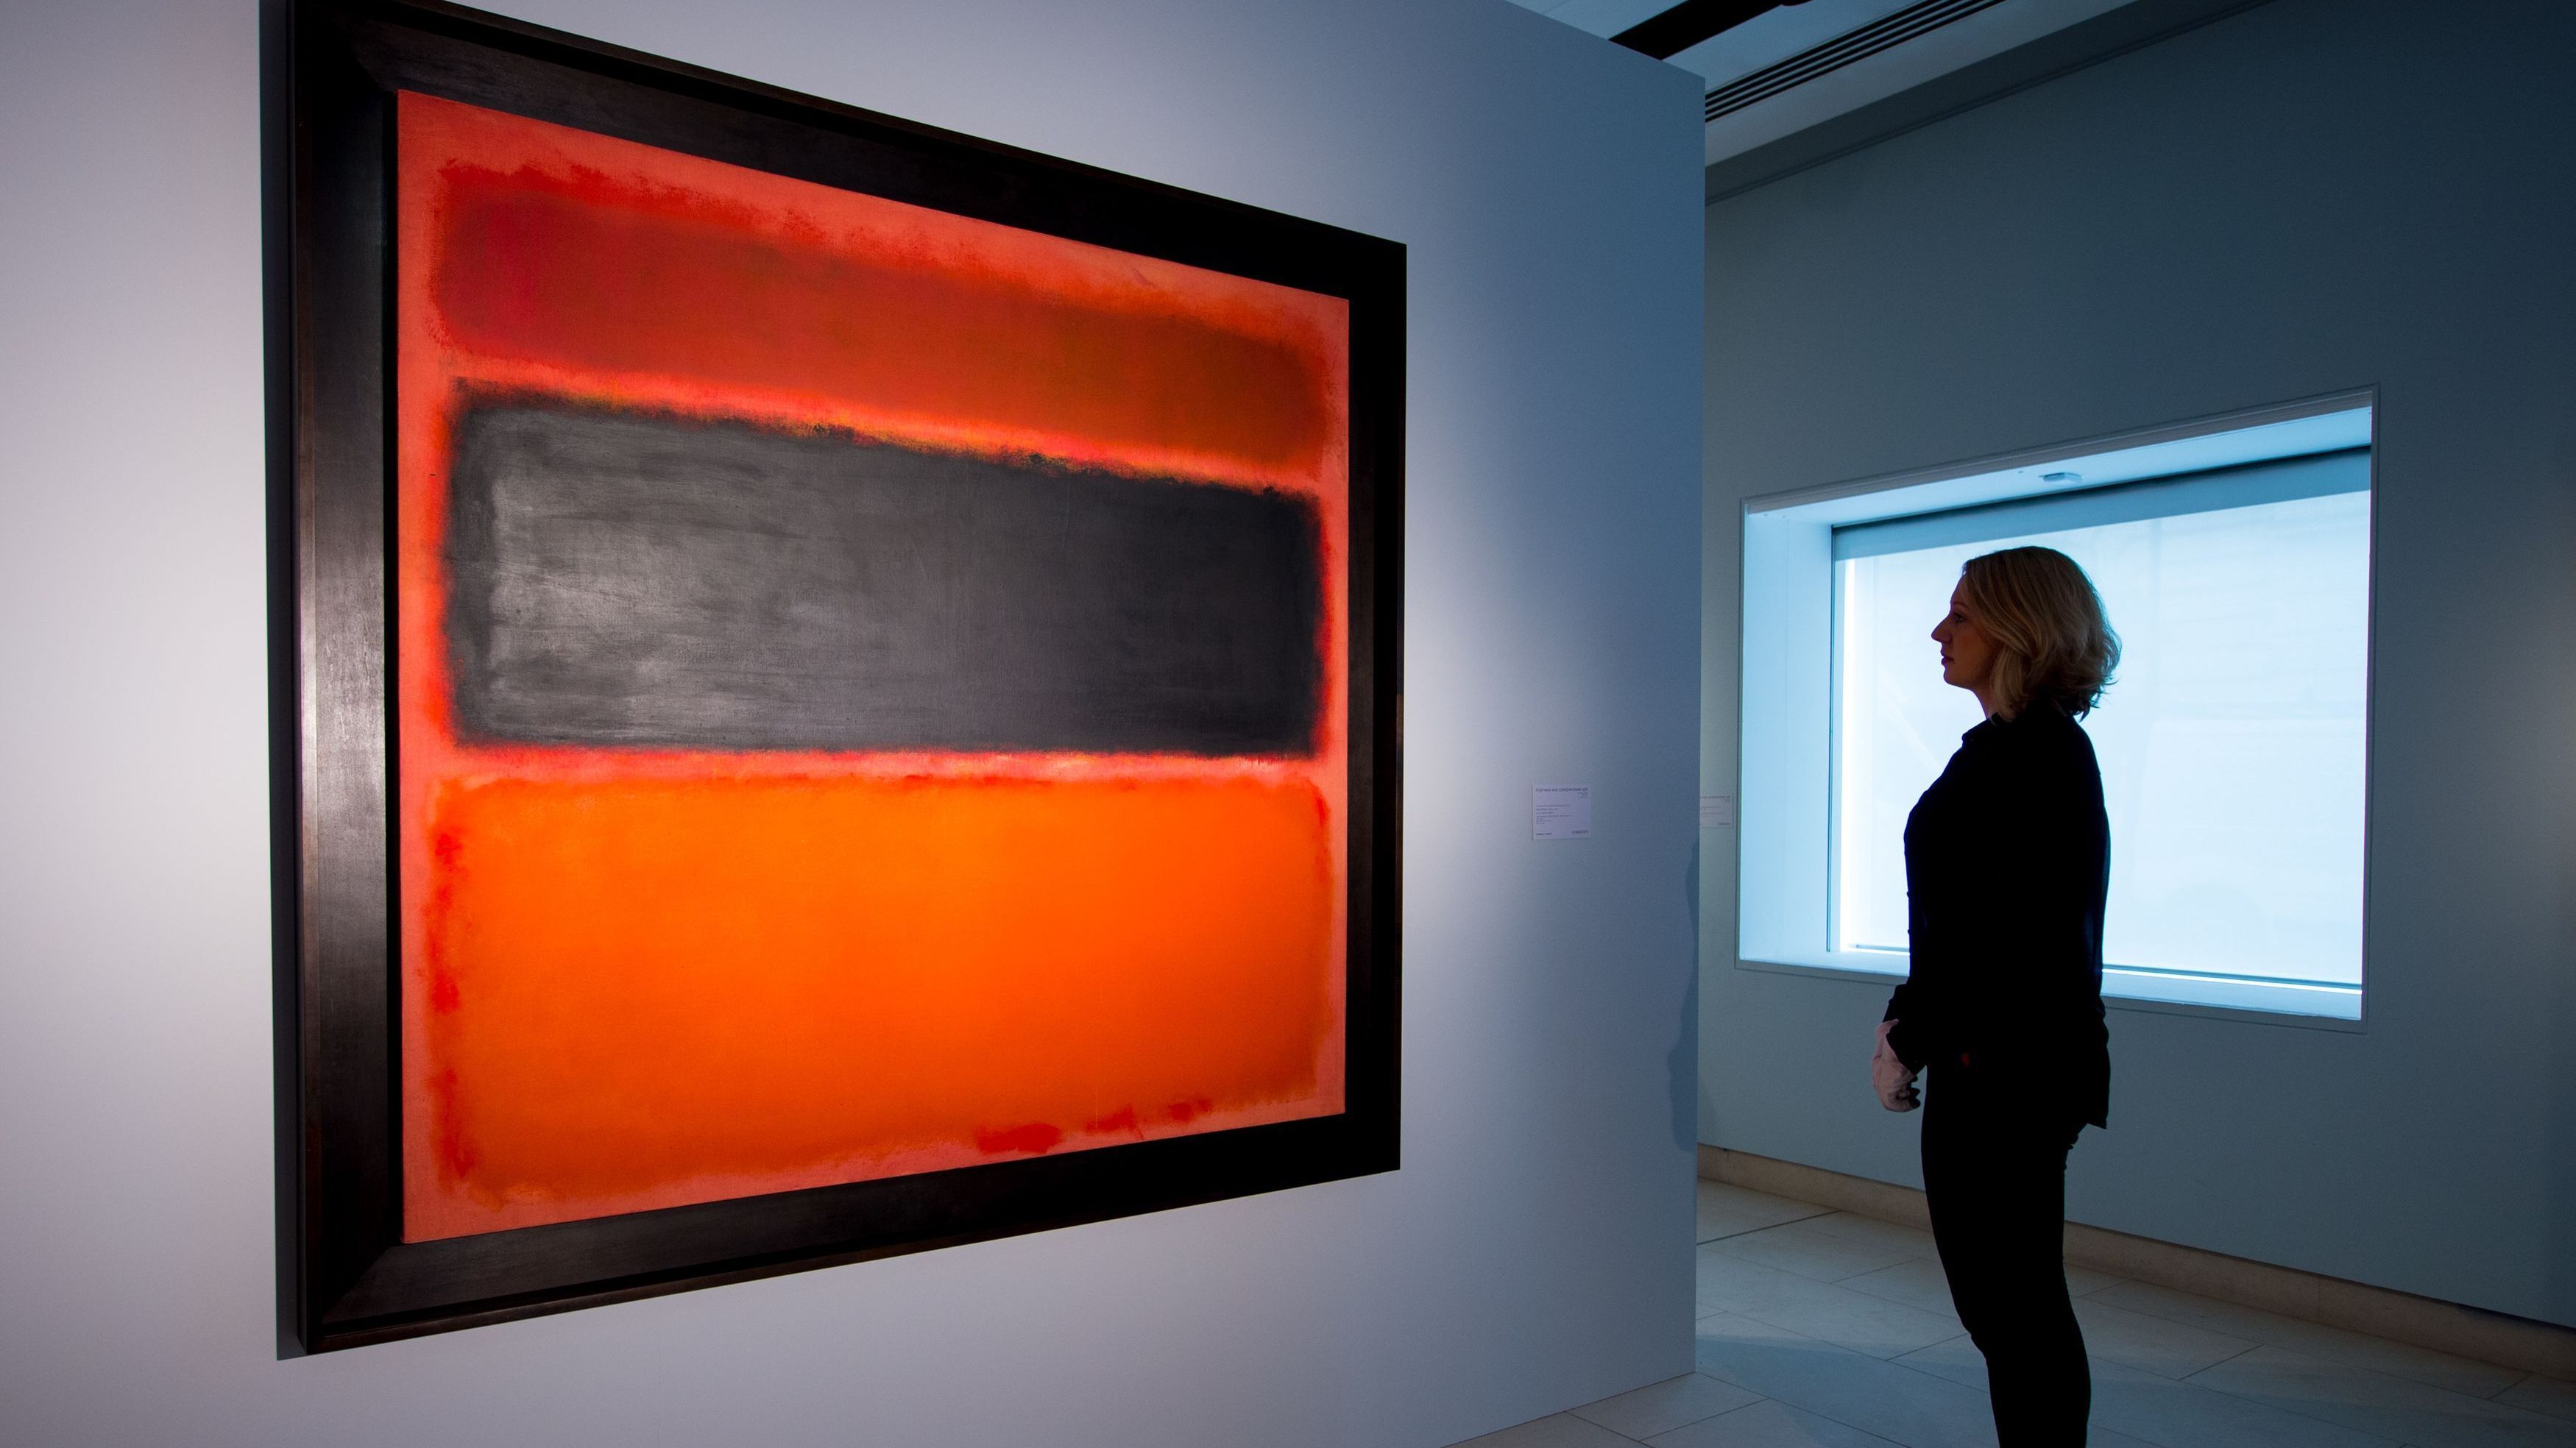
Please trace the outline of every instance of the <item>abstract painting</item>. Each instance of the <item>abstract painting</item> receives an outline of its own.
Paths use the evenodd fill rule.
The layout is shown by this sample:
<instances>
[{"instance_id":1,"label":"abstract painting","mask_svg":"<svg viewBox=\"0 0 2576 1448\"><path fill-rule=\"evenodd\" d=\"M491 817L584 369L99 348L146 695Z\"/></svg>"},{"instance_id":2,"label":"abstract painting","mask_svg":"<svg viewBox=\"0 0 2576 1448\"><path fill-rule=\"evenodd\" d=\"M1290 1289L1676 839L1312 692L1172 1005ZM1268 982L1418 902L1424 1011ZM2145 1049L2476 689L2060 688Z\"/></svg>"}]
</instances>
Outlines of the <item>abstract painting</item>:
<instances>
[{"instance_id":1,"label":"abstract painting","mask_svg":"<svg viewBox=\"0 0 2576 1448\"><path fill-rule=\"evenodd\" d=\"M439 6L305 7L297 12L294 435L298 620L299 898L379 897L381 939L352 961L353 923L307 908L292 967L300 1030L296 1328L317 1349L1393 1167L1393 623L1397 248ZM341 618L325 597L374 568L385 616ZM386 378L375 407L330 402L329 379L358 364ZM374 761L377 792L334 815L329 775ZM370 675L354 690L323 654L337 638ZM370 194L387 247L351 247ZM332 846L380 828L379 865Z\"/></svg>"}]
</instances>

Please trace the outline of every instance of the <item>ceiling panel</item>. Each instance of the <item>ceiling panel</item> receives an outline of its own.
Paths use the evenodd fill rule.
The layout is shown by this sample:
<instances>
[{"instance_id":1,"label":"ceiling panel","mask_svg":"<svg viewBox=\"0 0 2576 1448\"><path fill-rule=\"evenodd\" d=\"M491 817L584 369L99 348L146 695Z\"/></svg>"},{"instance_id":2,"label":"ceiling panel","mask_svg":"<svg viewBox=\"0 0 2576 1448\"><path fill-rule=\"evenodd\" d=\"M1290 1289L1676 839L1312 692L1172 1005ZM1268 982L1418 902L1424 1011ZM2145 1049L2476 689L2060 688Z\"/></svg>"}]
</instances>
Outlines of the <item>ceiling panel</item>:
<instances>
[{"instance_id":1,"label":"ceiling panel","mask_svg":"<svg viewBox=\"0 0 2576 1448\"><path fill-rule=\"evenodd\" d=\"M2004 0L1713 120L1706 128L1706 161L1713 163L1833 118L2129 3L2125 0ZM1915 0L1810 0L1774 9L1673 56L1670 63L1697 72L1710 90L1906 9ZM1671 7L1671 0L1513 0L1525 7L1605 39Z\"/></svg>"}]
</instances>

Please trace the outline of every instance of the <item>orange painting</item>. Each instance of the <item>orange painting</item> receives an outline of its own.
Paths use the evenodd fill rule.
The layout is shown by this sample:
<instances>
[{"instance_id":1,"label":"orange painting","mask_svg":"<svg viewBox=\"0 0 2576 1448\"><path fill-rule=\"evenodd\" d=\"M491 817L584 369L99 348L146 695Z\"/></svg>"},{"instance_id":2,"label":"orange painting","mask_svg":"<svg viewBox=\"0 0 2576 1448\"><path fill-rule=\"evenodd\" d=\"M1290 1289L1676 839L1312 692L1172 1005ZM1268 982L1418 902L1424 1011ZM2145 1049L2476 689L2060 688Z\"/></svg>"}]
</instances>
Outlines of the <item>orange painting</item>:
<instances>
[{"instance_id":1,"label":"orange painting","mask_svg":"<svg viewBox=\"0 0 2576 1448\"><path fill-rule=\"evenodd\" d=\"M398 113L395 546L403 1238L413 1242L1325 1116L1344 1109L1349 543L1348 304L1341 299L952 215L406 92Z\"/></svg>"}]
</instances>

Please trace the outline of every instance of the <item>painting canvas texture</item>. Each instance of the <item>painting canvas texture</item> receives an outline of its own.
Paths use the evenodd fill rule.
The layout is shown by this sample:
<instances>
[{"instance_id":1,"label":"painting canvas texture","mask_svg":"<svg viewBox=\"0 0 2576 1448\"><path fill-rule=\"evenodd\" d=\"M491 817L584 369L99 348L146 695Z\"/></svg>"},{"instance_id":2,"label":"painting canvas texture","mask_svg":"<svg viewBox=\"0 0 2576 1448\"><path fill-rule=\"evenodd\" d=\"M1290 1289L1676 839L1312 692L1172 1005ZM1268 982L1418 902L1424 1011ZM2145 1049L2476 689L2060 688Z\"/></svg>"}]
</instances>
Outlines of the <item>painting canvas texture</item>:
<instances>
[{"instance_id":1,"label":"painting canvas texture","mask_svg":"<svg viewBox=\"0 0 2576 1448\"><path fill-rule=\"evenodd\" d=\"M397 100L394 545L402 1239L418 1242L1337 1114L1344 1109L1349 642L1349 314L1343 299L998 225L405 91Z\"/></svg>"}]
</instances>

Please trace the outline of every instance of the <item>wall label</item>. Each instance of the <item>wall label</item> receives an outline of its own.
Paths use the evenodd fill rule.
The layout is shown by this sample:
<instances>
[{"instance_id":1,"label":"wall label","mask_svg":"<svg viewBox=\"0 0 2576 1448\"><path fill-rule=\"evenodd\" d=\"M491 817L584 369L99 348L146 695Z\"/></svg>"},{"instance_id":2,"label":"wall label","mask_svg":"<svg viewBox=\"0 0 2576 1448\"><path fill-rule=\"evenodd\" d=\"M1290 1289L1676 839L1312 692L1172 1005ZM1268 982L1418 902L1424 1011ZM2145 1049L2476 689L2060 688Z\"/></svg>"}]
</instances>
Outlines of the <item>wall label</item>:
<instances>
[{"instance_id":1,"label":"wall label","mask_svg":"<svg viewBox=\"0 0 2576 1448\"><path fill-rule=\"evenodd\" d=\"M1591 786L1533 787L1533 837L1540 840L1589 838L1592 831Z\"/></svg>"}]
</instances>

